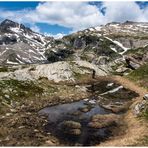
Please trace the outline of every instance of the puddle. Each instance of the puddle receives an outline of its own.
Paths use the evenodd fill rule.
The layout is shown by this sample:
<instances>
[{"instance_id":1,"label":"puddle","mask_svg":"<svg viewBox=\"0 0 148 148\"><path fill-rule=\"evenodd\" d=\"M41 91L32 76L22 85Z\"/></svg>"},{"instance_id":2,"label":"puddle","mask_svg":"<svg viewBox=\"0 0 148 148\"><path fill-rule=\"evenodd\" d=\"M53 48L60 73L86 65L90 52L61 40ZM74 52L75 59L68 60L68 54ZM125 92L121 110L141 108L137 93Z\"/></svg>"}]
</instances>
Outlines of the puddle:
<instances>
[{"instance_id":1,"label":"puddle","mask_svg":"<svg viewBox=\"0 0 148 148\"><path fill-rule=\"evenodd\" d=\"M48 123L45 127L45 131L48 132L50 132L57 137L64 143L66 142L69 145L77 145L88 146L96 143L97 144L101 141L109 136L109 132L107 128L101 129L96 129L88 127L87 125L93 115L98 114L106 114L110 113L109 111L102 108L98 105L95 103L95 99L91 100L83 100L71 103L57 105L45 108L39 111L39 115L44 115L48 116ZM79 122L81 125L82 126L80 135L76 135L66 134L61 131L59 127L60 123L64 121L72 121Z\"/></svg>"},{"instance_id":2,"label":"puddle","mask_svg":"<svg viewBox=\"0 0 148 148\"><path fill-rule=\"evenodd\" d=\"M100 129L96 129L88 126L88 124L93 115L100 114L108 114L112 112L99 106L97 102L99 101L101 103L102 101L107 104L113 103L117 104L118 103L119 105L137 96L138 96L138 94L132 91L127 89L120 85L113 82L107 81L102 81L96 83L92 85L87 86L88 91L92 92L92 96L83 100L71 103L61 104L60 104L53 106L47 107L39 111L39 115L46 115L48 118L48 123L45 127L45 131L50 133L58 138L63 145L74 146L91 146L103 141L107 139L112 134L111 130L112 126ZM66 129L60 127L66 122L64 121L68 121L68 123L76 125L82 128L78 129L72 128L68 129L70 132L69 133L65 133ZM75 132L75 134L71 134L70 131L71 132ZM100 96L103 98L98 97L96 96Z\"/></svg>"},{"instance_id":3,"label":"puddle","mask_svg":"<svg viewBox=\"0 0 148 148\"><path fill-rule=\"evenodd\" d=\"M88 91L91 91L93 94L104 97L105 98L110 100L111 101L117 101L121 102L120 101L124 102L133 99L131 98L135 98L139 96L139 94L131 90L125 88L119 84L109 81L101 81L99 82L98 82L87 87Z\"/></svg>"}]
</instances>

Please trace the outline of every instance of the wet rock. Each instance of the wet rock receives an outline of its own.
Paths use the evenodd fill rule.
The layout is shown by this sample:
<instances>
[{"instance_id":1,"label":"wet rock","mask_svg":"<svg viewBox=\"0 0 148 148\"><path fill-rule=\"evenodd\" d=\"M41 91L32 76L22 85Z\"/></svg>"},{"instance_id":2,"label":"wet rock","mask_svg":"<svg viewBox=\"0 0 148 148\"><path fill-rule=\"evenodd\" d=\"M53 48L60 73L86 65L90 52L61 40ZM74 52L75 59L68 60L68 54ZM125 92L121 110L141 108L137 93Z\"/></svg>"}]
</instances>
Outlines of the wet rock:
<instances>
[{"instance_id":1,"label":"wet rock","mask_svg":"<svg viewBox=\"0 0 148 148\"><path fill-rule=\"evenodd\" d=\"M61 123L61 127L62 126L66 128L73 128L80 129L81 128L81 124L78 122L73 121L69 120L70 121L64 121Z\"/></svg>"},{"instance_id":2,"label":"wet rock","mask_svg":"<svg viewBox=\"0 0 148 148\"><path fill-rule=\"evenodd\" d=\"M81 111L76 111L72 113L70 114L76 116L77 116L81 115Z\"/></svg>"},{"instance_id":3,"label":"wet rock","mask_svg":"<svg viewBox=\"0 0 148 148\"><path fill-rule=\"evenodd\" d=\"M68 134L75 135L80 135L81 134L81 130L79 129L72 129L68 131Z\"/></svg>"},{"instance_id":4,"label":"wet rock","mask_svg":"<svg viewBox=\"0 0 148 148\"><path fill-rule=\"evenodd\" d=\"M71 121L63 121L63 122L59 124L59 127L62 132L66 134L75 135L80 135L81 133L81 124L78 122L73 121L69 120Z\"/></svg>"},{"instance_id":5,"label":"wet rock","mask_svg":"<svg viewBox=\"0 0 148 148\"><path fill-rule=\"evenodd\" d=\"M101 106L106 109L109 110L110 110L114 113L118 113L123 112L127 110L129 106L129 103L128 102L126 103L122 104L124 103L117 104L113 103L115 104L101 105Z\"/></svg>"},{"instance_id":6,"label":"wet rock","mask_svg":"<svg viewBox=\"0 0 148 148\"><path fill-rule=\"evenodd\" d=\"M90 105L91 104L95 104L96 102L96 100L89 100Z\"/></svg>"},{"instance_id":7,"label":"wet rock","mask_svg":"<svg viewBox=\"0 0 148 148\"><path fill-rule=\"evenodd\" d=\"M94 115L91 120L88 124L89 127L94 128L102 128L115 125L117 124L119 120L119 116L114 114L110 114L104 115L96 114L98 115Z\"/></svg>"},{"instance_id":8,"label":"wet rock","mask_svg":"<svg viewBox=\"0 0 148 148\"><path fill-rule=\"evenodd\" d=\"M90 111L90 108L86 107L83 107L78 109L82 112L86 112Z\"/></svg>"}]
</instances>

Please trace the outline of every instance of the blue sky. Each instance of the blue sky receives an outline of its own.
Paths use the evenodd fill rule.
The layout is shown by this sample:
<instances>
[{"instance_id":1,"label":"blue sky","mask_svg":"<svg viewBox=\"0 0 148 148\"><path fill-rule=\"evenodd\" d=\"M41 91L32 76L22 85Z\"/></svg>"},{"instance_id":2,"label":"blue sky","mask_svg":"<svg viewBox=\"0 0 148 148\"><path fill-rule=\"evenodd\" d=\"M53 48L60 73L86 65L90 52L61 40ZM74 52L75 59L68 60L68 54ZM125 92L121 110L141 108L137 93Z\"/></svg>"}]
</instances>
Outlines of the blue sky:
<instances>
[{"instance_id":1,"label":"blue sky","mask_svg":"<svg viewBox=\"0 0 148 148\"><path fill-rule=\"evenodd\" d=\"M56 37L71 33L80 30L90 27L94 27L100 25L115 21L118 22L123 22L127 20L134 21L148 21L148 2L143 2L145 1L139 2L130 1L122 2L108 2L110 1L104 2L105 1L99 2L62 2L14 2L0 2L0 21L3 21L5 19L10 19L20 23L22 23L29 27L35 31L46 34L52 35Z\"/></svg>"}]
</instances>

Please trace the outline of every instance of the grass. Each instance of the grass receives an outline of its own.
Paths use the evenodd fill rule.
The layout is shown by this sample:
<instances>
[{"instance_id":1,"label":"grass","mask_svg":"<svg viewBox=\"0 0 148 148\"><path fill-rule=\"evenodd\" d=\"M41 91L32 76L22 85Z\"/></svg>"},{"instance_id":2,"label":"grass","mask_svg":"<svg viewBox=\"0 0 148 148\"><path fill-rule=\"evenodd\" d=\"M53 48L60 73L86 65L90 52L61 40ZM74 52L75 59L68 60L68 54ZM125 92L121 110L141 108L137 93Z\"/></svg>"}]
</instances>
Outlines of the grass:
<instances>
[{"instance_id":1,"label":"grass","mask_svg":"<svg viewBox=\"0 0 148 148\"><path fill-rule=\"evenodd\" d=\"M9 104L11 99L21 99L25 97L27 97L39 95L43 93L43 88L39 87L38 85L31 81L20 81L12 79L8 80L1 80L0 83L0 97L3 99L1 100L5 99ZM8 94L9 98L6 97Z\"/></svg>"},{"instance_id":2,"label":"grass","mask_svg":"<svg viewBox=\"0 0 148 148\"><path fill-rule=\"evenodd\" d=\"M142 66L136 70L132 71L129 75L125 76L127 77L131 80L134 81L142 87L146 88L148 91L148 64L146 64Z\"/></svg>"},{"instance_id":3,"label":"grass","mask_svg":"<svg viewBox=\"0 0 148 148\"><path fill-rule=\"evenodd\" d=\"M136 70L135 70L128 75L125 77L127 77L131 80L136 82L139 86L146 88L148 91L148 64L146 64L142 66ZM146 137L143 137L137 141L138 142L134 145L139 146L148 146L148 136L144 136ZM144 118L146 121L147 123L148 119L148 104L147 104L144 110L143 110L141 115L140 118Z\"/></svg>"},{"instance_id":4,"label":"grass","mask_svg":"<svg viewBox=\"0 0 148 148\"><path fill-rule=\"evenodd\" d=\"M144 46L146 47L142 47L134 49L129 50L123 54L127 55L125 54L131 54L142 55L147 52L148 48L148 46Z\"/></svg>"}]
</instances>

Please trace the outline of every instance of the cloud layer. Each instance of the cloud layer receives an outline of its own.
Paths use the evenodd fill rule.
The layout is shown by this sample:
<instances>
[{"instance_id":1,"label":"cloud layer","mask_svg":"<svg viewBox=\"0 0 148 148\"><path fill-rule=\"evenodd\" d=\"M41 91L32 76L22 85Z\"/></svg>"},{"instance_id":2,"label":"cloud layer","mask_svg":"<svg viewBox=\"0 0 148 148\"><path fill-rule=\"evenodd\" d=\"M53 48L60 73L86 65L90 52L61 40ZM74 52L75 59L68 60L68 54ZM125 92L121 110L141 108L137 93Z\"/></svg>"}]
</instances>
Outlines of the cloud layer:
<instances>
[{"instance_id":1,"label":"cloud layer","mask_svg":"<svg viewBox=\"0 0 148 148\"><path fill-rule=\"evenodd\" d=\"M110 22L116 21L117 22L123 22L127 20L136 21L148 21L148 7L141 9L137 3L131 1L125 2L111 2L107 1L109 2L103 2L102 1L101 8L105 10L105 14L102 14L99 7L97 5L93 5L87 2L48 2L40 3L35 9L31 10L10 11L8 10L0 10L0 18L4 18L3 19L7 18L12 19L21 23L27 23L31 24L33 29L40 31L38 30L40 29L35 26L36 23L46 23L52 25L56 24L62 26L70 28L74 31L79 30L93 26L93 27Z\"/></svg>"}]
</instances>

